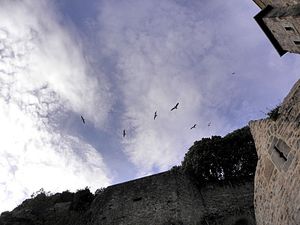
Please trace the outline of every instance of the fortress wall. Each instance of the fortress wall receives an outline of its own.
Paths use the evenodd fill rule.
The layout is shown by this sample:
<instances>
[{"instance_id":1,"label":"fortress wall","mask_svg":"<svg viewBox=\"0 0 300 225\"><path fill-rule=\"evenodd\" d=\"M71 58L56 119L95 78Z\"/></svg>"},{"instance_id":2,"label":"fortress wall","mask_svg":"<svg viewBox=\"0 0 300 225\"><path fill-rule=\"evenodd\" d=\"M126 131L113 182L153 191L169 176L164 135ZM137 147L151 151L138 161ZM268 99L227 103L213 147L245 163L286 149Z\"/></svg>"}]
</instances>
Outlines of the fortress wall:
<instances>
[{"instance_id":1,"label":"fortress wall","mask_svg":"<svg viewBox=\"0 0 300 225\"><path fill-rule=\"evenodd\" d=\"M250 221L254 221L254 207L253 203L254 199L254 186L253 182L241 182L235 183L227 182L223 184L209 184L205 186L201 189L203 196L204 204L206 207L207 215L215 217L212 219L220 224L224 224L227 220L231 222L227 224L232 224L236 217L242 216L247 217Z\"/></svg>"},{"instance_id":2,"label":"fortress wall","mask_svg":"<svg viewBox=\"0 0 300 225\"><path fill-rule=\"evenodd\" d=\"M266 119L255 121L251 121L249 125L254 138L259 160L258 160L255 177L255 189L254 194L255 200L254 204L257 223L259 225L295 225L300 224L300 165L299 161L300 157L300 79L294 86L288 95L284 100L280 109L280 117L275 121L270 119Z\"/></svg>"},{"instance_id":3,"label":"fortress wall","mask_svg":"<svg viewBox=\"0 0 300 225\"><path fill-rule=\"evenodd\" d=\"M203 206L199 200L198 193L195 188L186 177L181 174L174 171L170 171L124 183L108 187L94 202L92 209L94 215L93 224L126 224L130 225L137 224L149 225L156 224L188 224L192 225L199 221L203 213Z\"/></svg>"},{"instance_id":4,"label":"fortress wall","mask_svg":"<svg viewBox=\"0 0 300 225\"><path fill-rule=\"evenodd\" d=\"M231 224L239 216L248 217L250 222L254 220L253 199L253 182L233 184L229 182L223 183L213 183L207 184L199 190L190 180L187 176L177 171L170 171L109 187L100 195L95 200L91 208L92 220L91 224L98 225L102 224L145 225L178 225L227 224Z\"/></svg>"}]
</instances>

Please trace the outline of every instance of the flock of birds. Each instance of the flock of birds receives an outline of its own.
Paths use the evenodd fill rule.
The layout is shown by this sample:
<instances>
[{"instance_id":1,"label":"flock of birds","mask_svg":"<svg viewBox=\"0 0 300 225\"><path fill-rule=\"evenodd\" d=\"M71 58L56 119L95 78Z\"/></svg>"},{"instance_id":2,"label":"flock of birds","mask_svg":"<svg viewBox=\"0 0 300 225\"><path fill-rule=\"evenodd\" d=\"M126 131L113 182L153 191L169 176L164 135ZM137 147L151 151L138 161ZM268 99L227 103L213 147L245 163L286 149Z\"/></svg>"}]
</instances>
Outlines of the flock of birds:
<instances>
[{"instance_id":1,"label":"flock of birds","mask_svg":"<svg viewBox=\"0 0 300 225\"><path fill-rule=\"evenodd\" d=\"M175 103L177 104L172 108L171 109L170 111L172 111L176 109L178 109L178 107L179 103ZM157 116L157 111L155 111L154 116L154 120L156 119L158 115ZM127 136L126 135L126 131L124 128L123 133L123 137ZM195 126L198 124L195 124L190 128L191 130L197 127ZM83 116L81 116L82 121L85 125L85 120ZM209 127L211 124L211 122L209 122L208 125Z\"/></svg>"},{"instance_id":2,"label":"flock of birds","mask_svg":"<svg viewBox=\"0 0 300 225\"><path fill-rule=\"evenodd\" d=\"M179 103L178 103L169 111L172 111L176 109L178 109L178 107ZM156 119L158 115L157 116L157 111L155 111L154 116L154 120ZM123 133L123 137L127 136L126 135L126 131L124 128ZM195 124L190 128L191 130L197 127L195 126L198 124ZM83 116L81 116L82 121L85 125L85 120ZM211 126L211 122L209 122L208 125L209 128ZM230 73L233 75L235 75L235 72Z\"/></svg>"}]
</instances>

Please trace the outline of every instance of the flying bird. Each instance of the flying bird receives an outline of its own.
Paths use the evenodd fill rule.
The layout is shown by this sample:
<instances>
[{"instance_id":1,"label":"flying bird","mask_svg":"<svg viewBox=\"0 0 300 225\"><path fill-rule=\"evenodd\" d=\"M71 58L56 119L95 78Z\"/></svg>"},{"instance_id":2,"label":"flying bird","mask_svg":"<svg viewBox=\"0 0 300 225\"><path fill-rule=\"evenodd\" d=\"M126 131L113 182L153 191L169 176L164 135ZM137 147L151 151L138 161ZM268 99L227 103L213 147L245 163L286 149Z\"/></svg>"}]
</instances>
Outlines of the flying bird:
<instances>
[{"instance_id":1,"label":"flying bird","mask_svg":"<svg viewBox=\"0 0 300 225\"><path fill-rule=\"evenodd\" d=\"M125 137L126 136L126 132L124 128L123 133L123 137Z\"/></svg>"},{"instance_id":2,"label":"flying bird","mask_svg":"<svg viewBox=\"0 0 300 225\"><path fill-rule=\"evenodd\" d=\"M190 129L196 128L196 124L194 124Z\"/></svg>"},{"instance_id":3,"label":"flying bird","mask_svg":"<svg viewBox=\"0 0 300 225\"><path fill-rule=\"evenodd\" d=\"M157 110L154 115L154 121L156 119L157 115Z\"/></svg>"},{"instance_id":4,"label":"flying bird","mask_svg":"<svg viewBox=\"0 0 300 225\"><path fill-rule=\"evenodd\" d=\"M208 125L208 127L211 126L211 122L209 122Z\"/></svg>"},{"instance_id":5,"label":"flying bird","mask_svg":"<svg viewBox=\"0 0 300 225\"><path fill-rule=\"evenodd\" d=\"M235 72L232 72L232 75L235 75Z\"/></svg>"},{"instance_id":6,"label":"flying bird","mask_svg":"<svg viewBox=\"0 0 300 225\"><path fill-rule=\"evenodd\" d=\"M85 118L84 120L83 116L81 116L82 121L85 125Z\"/></svg>"},{"instance_id":7,"label":"flying bird","mask_svg":"<svg viewBox=\"0 0 300 225\"><path fill-rule=\"evenodd\" d=\"M175 108L176 110L179 104L178 102L170 111L173 111Z\"/></svg>"}]
</instances>

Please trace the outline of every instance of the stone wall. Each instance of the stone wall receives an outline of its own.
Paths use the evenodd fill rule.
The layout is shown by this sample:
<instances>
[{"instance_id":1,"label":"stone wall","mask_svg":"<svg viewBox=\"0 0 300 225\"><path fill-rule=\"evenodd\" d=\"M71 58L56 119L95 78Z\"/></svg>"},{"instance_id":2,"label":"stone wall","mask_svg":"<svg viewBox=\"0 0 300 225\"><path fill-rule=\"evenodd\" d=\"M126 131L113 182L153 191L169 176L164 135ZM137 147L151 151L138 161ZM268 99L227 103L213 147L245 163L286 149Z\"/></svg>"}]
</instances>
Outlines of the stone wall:
<instances>
[{"instance_id":1,"label":"stone wall","mask_svg":"<svg viewBox=\"0 0 300 225\"><path fill-rule=\"evenodd\" d=\"M300 225L300 160L300 79L294 86L288 95L284 100L279 111L280 115L276 122L271 119L266 119L255 121L249 123L252 134L254 138L259 160L258 160L255 177L255 190L254 195L255 199L254 203L256 220L258 225Z\"/></svg>"},{"instance_id":2,"label":"stone wall","mask_svg":"<svg viewBox=\"0 0 300 225\"><path fill-rule=\"evenodd\" d=\"M166 224L170 223L177 224L196 224L200 219L204 211L199 194L189 182L182 176L177 176L177 173L162 173L159 174L108 187L103 193L96 198L91 208L91 210L95 216L93 218L93 224L107 224L111 225L116 224Z\"/></svg>"},{"instance_id":3,"label":"stone wall","mask_svg":"<svg viewBox=\"0 0 300 225\"><path fill-rule=\"evenodd\" d=\"M97 197L91 207L92 217L91 224L96 225L111 225L115 224L132 225L155 225L180 225L193 225L234 224L238 219L248 221L248 224L254 224L253 191L253 182L240 183L208 183L199 190L190 180L187 176L177 171L171 171L108 187L102 194Z\"/></svg>"},{"instance_id":4,"label":"stone wall","mask_svg":"<svg viewBox=\"0 0 300 225\"><path fill-rule=\"evenodd\" d=\"M279 7L292 5L300 3L300 1L298 0L252 0L261 8L263 8L267 6L268 5L270 5L274 7Z\"/></svg>"},{"instance_id":5,"label":"stone wall","mask_svg":"<svg viewBox=\"0 0 300 225\"><path fill-rule=\"evenodd\" d=\"M294 53L300 53L300 4L292 5L292 6L276 8L272 9L263 19L264 22L284 50Z\"/></svg>"},{"instance_id":6,"label":"stone wall","mask_svg":"<svg viewBox=\"0 0 300 225\"><path fill-rule=\"evenodd\" d=\"M201 187L197 187L188 177L179 170L170 171L111 186L108 187L94 198L91 204L86 205L86 207L75 207L73 199L77 196L81 206L85 205L87 199L83 195L76 194L70 198L62 198L61 194L57 194L50 196L40 195L33 199L26 200L23 204L15 209L11 212L2 213L0 217L0 225L236 225L240 224L247 225L254 225L254 208L253 201L254 185L253 181L241 182L219 182L207 183Z\"/></svg>"},{"instance_id":7,"label":"stone wall","mask_svg":"<svg viewBox=\"0 0 300 225\"><path fill-rule=\"evenodd\" d=\"M253 193L254 186L252 182L240 182L236 183L226 182L224 183L213 183L207 184L201 188L202 199L205 210L204 216L201 220L206 222L204 224L233 225L241 223L236 222L241 219L246 222L240 224L250 225L255 224L254 210L253 201L254 198Z\"/></svg>"},{"instance_id":8,"label":"stone wall","mask_svg":"<svg viewBox=\"0 0 300 225\"><path fill-rule=\"evenodd\" d=\"M300 0L253 0L262 10L254 17L259 25L271 42L280 55L281 56L287 52L296 53L300 53Z\"/></svg>"}]
</instances>

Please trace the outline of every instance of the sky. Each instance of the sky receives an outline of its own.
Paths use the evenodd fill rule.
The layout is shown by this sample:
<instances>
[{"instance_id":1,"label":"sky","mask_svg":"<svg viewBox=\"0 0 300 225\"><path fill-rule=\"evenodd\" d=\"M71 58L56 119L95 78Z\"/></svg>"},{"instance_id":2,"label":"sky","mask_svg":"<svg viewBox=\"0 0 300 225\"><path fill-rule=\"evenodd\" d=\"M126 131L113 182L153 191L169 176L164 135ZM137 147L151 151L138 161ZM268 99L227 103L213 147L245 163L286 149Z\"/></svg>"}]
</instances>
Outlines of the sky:
<instances>
[{"instance_id":1,"label":"sky","mask_svg":"<svg viewBox=\"0 0 300 225\"><path fill-rule=\"evenodd\" d=\"M88 186L93 191L99 188L167 170L181 163L185 154L195 141L213 135L222 135L247 125L249 121L265 117L265 113L281 102L293 85L299 78L300 59L298 55L288 53L281 58L252 17L261 10L252 1L220 0L209 1L189 0L63 0L0 0L0 204L0 212L12 209L41 188L54 193L66 190L75 191ZM178 109L169 111L178 102ZM155 110L158 116L153 120ZM189 129L196 123L196 129ZM126 136L121 136L125 128ZM85 125L81 119L82 115L85 120Z\"/></svg>"}]
</instances>

